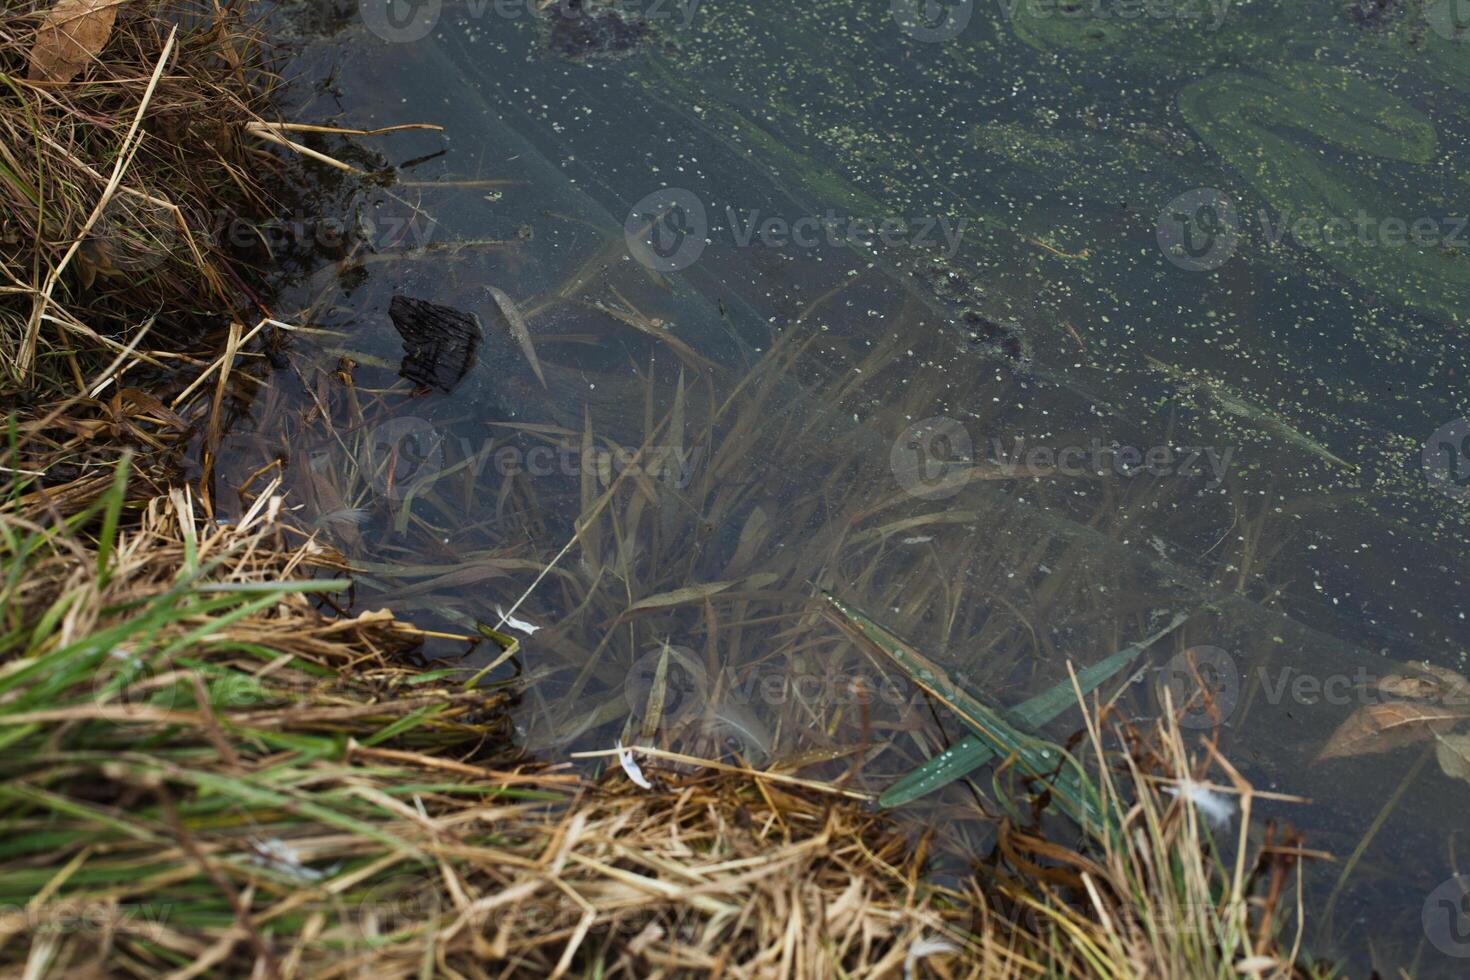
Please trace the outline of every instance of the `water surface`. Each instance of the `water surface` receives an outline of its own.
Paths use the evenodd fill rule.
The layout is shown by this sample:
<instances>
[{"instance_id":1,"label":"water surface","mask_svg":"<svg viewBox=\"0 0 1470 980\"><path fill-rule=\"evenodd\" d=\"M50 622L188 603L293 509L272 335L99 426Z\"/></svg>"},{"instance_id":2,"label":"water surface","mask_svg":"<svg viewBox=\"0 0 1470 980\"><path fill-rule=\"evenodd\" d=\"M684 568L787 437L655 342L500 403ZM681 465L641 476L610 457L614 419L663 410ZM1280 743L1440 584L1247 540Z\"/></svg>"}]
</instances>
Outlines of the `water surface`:
<instances>
[{"instance_id":1,"label":"water surface","mask_svg":"<svg viewBox=\"0 0 1470 980\"><path fill-rule=\"evenodd\" d=\"M1436 887L1462 869L1457 828L1470 788L1440 771L1432 738L1395 750L1314 762L1333 730L1407 661L1465 670L1465 498L1458 485L1470 290L1465 207L1470 43L1441 4L1106 4L706 3L533 13L527 6L449 3L341 12L303 39L299 84L295 119L367 128L425 121L445 127L360 140L314 143L367 168L396 168L391 185L344 188L325 209L346 224L330 236L309 222L285 234L313 241L277 316L308 325L229 448L235 475L280 473L305 516L364 568L357 599L455 634L514 615L541 628L490 679L523 685L516 737L549 758L622 740L812 764L806 772L876 790L957 735L956 726L822 622L812 598L823 587L847 596L988 697L1010 704L1156 629L1179 611L1193 614L1121 696L1126 711L1147 718L1183 650L1216 650L1217 714L1190 717L1257 785L1314 801L1265 810L1307 829L1312 846L1351 855L1387 802L1398 801L1340 887L1341 863L1312 870L1310 949L1388 971L1454 975L1470 948L1420 919ZM472 374L452 392L413 393L387 309L397 293L476 313L488 336ZM911 808L915 827L942 826L941 851L964 856L990 840L981 798L959 785ZM542 377L511 338L492 285L526 318ZM648 720L648 690L662 658L675 680L656 724ZM430 654L462 657L466 645L445 639ZM468 662L497 659L483 643ZM988 478L955 482L972 465Z\"/></svg>"}]
</instances>

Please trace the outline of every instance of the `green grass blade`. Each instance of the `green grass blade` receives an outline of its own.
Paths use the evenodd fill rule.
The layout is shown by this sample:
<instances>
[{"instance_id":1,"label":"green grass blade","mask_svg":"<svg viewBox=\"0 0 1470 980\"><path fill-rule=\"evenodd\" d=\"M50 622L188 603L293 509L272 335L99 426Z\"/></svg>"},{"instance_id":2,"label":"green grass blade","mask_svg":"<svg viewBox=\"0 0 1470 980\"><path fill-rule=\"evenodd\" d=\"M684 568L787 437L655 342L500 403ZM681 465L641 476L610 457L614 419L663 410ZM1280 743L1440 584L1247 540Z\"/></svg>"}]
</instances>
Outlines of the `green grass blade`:
<instances>
[{"instance_id":1,"label":"green grass blade","mask_svg":"<svg viewBox=\"0 0 1470 980\"><path fill-rule=\"evenodd\" d=\"M116 542L121 511L125 498L131 463L131 451L127 451L119 460L114 471L112 483L104 496L103 524L99 535L96 554L99 583L99 588L106 585L111 573L109 567L111 554Z\"/></svg>"},{"instance_id":2,"label":"green grass blade","mask_svg":"<svg viewBox=\"0 0 1470 980\"><path fill-rule=\"evenodd\" d=\"M1014 758L1018 769L1048 786L1055 805L1088 833L1098 836L1116 828L1116 818L1105 811L1095 791L1082 776L1079 764L1060 748L1016 727L999 711L984 704L957 686L940 668L859 611L826 592L824 596L838 617L837 622L867 639L921 687L955 713L995 754Z\"/></svg>"},{"instance_id":3,"label":"green grass blade","mask_svg":"<svg viewBox=\"0 0 1470 980\"><path fill-rule=\"evenodd\" d=\"M879 796L879 805L888 808L900 806L923 796L967 775L995 758L996 752L976 735L967 735L955 744L899 778ZM1083 695L1088 694L1129 666L1143 651L1179 627L1189 617L1181 613L1167 626L1143 640L1117 652L1077 673L1077 683ZM1006 713L1021 727L1038 729L1078 703L1069 677Z\"/></svg>"},{"instance_id":4,"label":"green grass blade","mask_svg":"<svg viewBox=\"0 0 1470 980\"><path fill-rule=\"evenodd\" d=\"M371 747L396 737L427 722L444 710L444 705L426 705L398 719L372 735L362 739L361 744Z\"/></svg>"}]
</instances>

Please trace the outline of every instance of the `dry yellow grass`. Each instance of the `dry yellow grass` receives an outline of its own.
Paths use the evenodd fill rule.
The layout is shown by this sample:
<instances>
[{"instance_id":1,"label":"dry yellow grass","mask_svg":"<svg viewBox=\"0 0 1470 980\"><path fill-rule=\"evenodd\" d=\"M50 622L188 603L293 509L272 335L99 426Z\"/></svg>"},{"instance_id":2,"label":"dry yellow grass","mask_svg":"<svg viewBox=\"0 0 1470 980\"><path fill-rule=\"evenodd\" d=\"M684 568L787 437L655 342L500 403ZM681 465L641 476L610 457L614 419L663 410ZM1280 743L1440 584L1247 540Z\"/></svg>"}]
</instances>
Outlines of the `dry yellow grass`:
<instances>
[{"instance_id":1,"label":"dry yellow grass","mask_svg":"<svg viewBox=\"0 0 1470 980\"><path fill-rule=\"evenodd\" d=\"M268 493L238 524L216 525L179 489L126 514L120 485L71 519L10 505L0 518L8 577L0 707L0 809L11 832L0 846L0 961L31 975L313 976L716 975L758 977L901 976L907 968L955 976L1225 977L1244 960L1256 976L1297 976L1279 933L1293 913L1295 842L1213 844L1190 811L1162 790L1189 767L1176 731L1134 736L1132 755L1111 754L1105 791L1129 802L1128 846L1082 853L1003 823L998 854L978 859L968 884L944 887L925 881L929 844L847 795L712 767L677 773L644 756L655 789L639 789L615 766L601 776L521 759L505 737L505 694L460 687L457 674L412 666L416 629L386 614L324 615L309 595L340 588L341 560L279 524L280 498ZM942 939L933 956L910 958Z\"/></svg>"}]
</instances>

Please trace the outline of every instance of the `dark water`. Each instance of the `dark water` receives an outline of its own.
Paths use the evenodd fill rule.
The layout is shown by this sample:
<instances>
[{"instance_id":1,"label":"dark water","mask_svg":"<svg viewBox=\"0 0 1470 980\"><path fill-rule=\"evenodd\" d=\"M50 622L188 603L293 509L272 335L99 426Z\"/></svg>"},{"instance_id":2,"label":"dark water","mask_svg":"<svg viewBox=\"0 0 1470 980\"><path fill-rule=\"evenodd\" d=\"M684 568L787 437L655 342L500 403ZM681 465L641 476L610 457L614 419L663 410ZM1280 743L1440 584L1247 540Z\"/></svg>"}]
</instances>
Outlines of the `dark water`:
<instances>
[{"instance_id":1,"label":"dark water","mask_svg":"<svg viewBox=\"0 0 1470 980\"><path fill-rule=\"evenodd\" d=\"M1214 650L1217 716L1190 715L1190 734L1213 739L1257 786L1312 799L1265 809L1308 830L1310 845L1361 859L1312 870L1310 950L1388 972L1459 975L1470 961L1470 926L1438 903L1465 862L1459 830L1470 792L1431 734L1314 762L1336 727L1374 698L1372 683L1414 661L1466 670L1467 375L1470 10L1447 4L972 3L650 4L541 13L507 2L340 9L306 31L293 119L365 128L427 122L444 128L359 139L311 144L366 168L397 168L389 186L346 184L323 209L337 221L272 229L312 258L287 289L279 318L307 325L227 453L237 479L275 460L302 512L366 569L358 598L456 634L501 622L504 609L544 628L522 640L518 737L549 757L626 740L811 763L814 778L850 773L875 792L956 733L922 698L866 660L813 612L817 587L840 591L985 694L1009 704L1147 634L1178 612L1193 613L1122 696L1126 711L1148 717L1184 649ZM412 395L387 307L396 292L477 313L488 337L470 374L451 394ZM917 824L942 825L952 854L984 847L988 828L971 792L954 787L911 808ZM644 731L647 689L667 642L676 683L657 730ZM545 380L533 374L488 286L524 316Z\"/></svg>"}]
</instances>

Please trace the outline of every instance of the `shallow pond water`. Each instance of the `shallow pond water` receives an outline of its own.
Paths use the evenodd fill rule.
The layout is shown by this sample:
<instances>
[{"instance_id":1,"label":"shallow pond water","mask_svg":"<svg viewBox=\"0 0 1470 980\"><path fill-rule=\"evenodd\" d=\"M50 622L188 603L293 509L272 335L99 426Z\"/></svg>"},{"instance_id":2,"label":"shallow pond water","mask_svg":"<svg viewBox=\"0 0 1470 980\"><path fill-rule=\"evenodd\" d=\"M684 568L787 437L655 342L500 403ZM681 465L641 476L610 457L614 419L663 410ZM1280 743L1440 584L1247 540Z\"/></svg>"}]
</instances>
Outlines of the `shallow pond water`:
<instances>
[{"instance_id":1,"label":"shallow pond water","mask_svg":"<svg viewBox=\"0 0 1470 980\"><path fill-rule=\"evenodd\" d=\"M466 659L523 688L514 734L532 751L555 758L622 740L792 763L874 792L961 733L917 692L863 656L819 615L820 588L846 596L988 697L1012 703L1189 613L1119 696L1126 712L1156 715L1164 688L1185 697L1184 651L1209 658L1214 710L1186 716L1260 787L1311 799L1265 812L1305 828L1312 846L1356 858L1311 869L1309 948L1365 968L1460 976L1470 947L1437 904L1465 864L1458 829L1470 791L1437 739L1470 722L1321 757L1335 730L1411 661L1466 671L1467 361L1470 247L1465 215L1470 34L1449 4L1124 3L670 2L538 10L530 3L365 4L303 15L293 119L366 129L419 122L444 127L310 144L395 179L339 187L316 212L259 232L300 261L275 315L304 329L219 456L248 495L279 473L305 517L361 566L357 604L386 607L452 635L532 623L513 662L482 642ZM475 314L484 336L462 381L424 393L398 376L405 352L389 311L395 295ZM974 792L955 785L906 809L916 827L943 826L940 852L962 856L987 846L989 827ZM668 691L651 719L648 696L663 663ZM446 637L427 652L464 658L467 645Z\"/></svg>"}]
</instances>

